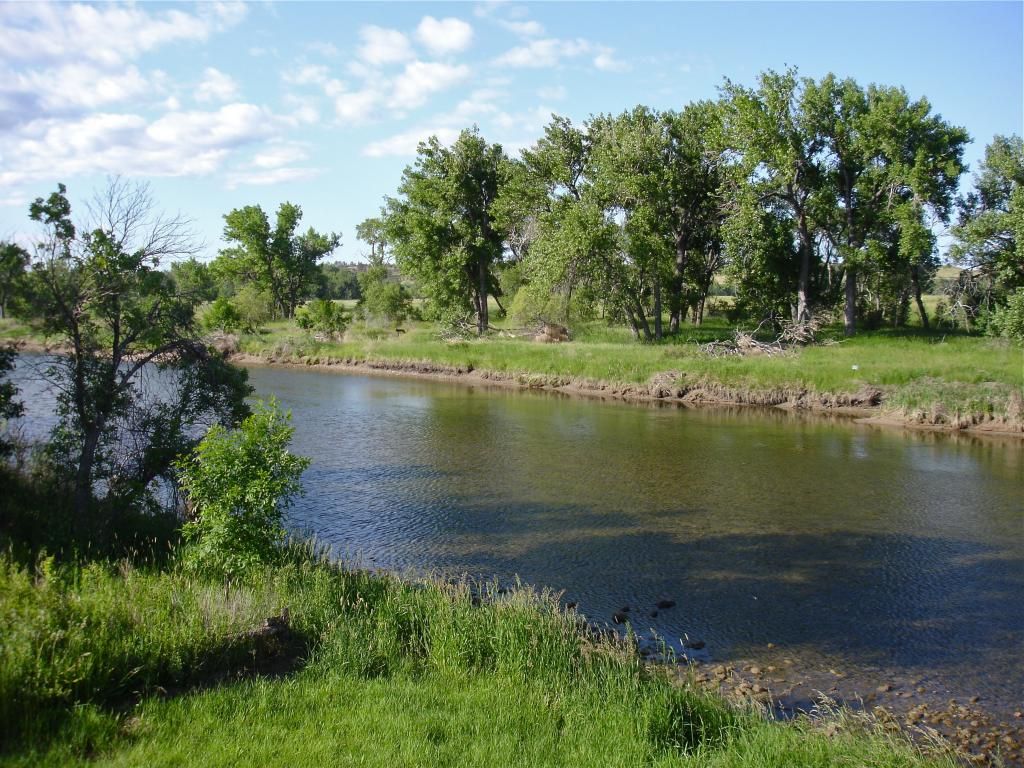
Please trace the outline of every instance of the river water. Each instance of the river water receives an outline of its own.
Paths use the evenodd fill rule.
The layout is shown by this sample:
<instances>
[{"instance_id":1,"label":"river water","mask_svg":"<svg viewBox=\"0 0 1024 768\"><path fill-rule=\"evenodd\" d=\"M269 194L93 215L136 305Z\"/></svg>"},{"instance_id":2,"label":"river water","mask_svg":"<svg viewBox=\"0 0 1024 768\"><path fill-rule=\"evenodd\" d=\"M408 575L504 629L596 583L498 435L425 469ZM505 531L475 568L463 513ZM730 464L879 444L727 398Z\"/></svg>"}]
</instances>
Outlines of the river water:
<instances>
[{"instance_id":1,"label":"river water","mask_svg":"<svg viewBox=\"0 0 1024 768\"><path fill-rule=\"evenodd\" d=\"M705 646L688 654L703 662L794 663L805 687L845 696L863 695L885 680L910 696L984 696L994 711L1008 716L1024 702L1024 452L1020 441L905 432L767 410L707 409L629 405L420 380L356 376L312 370L252 367L251 381L260 396L274 395L294 414L294 450L314 459L304 478L306 494L290 512L290 524L330 545L339 557L399 572L437 571L552 588L593 620L606 621L625 606L635 631L660 636L678 648L687 640ZM46 424L46 398L35 394L29 403L29 423ZM660 600L675 600L675 606L651 616Z\"/></svg>"}]
</instances>

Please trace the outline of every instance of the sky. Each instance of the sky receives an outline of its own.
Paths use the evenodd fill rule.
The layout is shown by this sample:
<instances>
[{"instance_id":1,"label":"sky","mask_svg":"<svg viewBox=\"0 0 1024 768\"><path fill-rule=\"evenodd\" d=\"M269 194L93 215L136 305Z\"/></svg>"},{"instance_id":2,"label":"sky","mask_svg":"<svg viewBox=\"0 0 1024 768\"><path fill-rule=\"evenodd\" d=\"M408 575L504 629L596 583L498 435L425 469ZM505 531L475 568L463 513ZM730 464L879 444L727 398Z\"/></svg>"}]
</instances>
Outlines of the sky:
<instances>
[{"instance_id":1,"label":"sky","mask_svg":"<svg viewBox=\"0 0 1024 768\"><path fill-rule=\"evenodd\" d=\"M818 78L830 72L866 83L903 86L912 98L924 96L947 121L966 127L973 139L965 158L974 170L993 135L1024 133L1024 3L1019 2L802 2L341 3L309 2L92 4L0 2L0 238L27 241L37 232L27 216L29 202L65 183L75 210L113 175L146 182L161 209L191 218L209 259L222 247L223 214L254 203L272 214L283 200L299 204L304 212L302 226L341 233L342 245L329 260L361 261L368 248L354 237L357 223L378 213L385 196L395 194L403 169L414 160L417 142L435 133L446 144L463 128L478 124L483 136L514 155L537 140L553 112L579 122L599 113L617 113L641 103L656 109L680 109L691 101L716 98L725 79L752 86L762 70L796 66L802 75Z\"/></svg>"}]
</instances>

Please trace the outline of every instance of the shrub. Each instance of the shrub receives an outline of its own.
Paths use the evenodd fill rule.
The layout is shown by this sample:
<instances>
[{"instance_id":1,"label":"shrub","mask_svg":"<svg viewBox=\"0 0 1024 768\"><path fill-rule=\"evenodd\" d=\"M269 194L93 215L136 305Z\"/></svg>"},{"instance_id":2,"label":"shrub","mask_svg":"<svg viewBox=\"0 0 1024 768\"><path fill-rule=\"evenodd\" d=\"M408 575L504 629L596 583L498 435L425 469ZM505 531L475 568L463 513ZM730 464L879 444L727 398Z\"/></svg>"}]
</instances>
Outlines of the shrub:
<instances>
[{"instance_id":1,"label":"shrub","mask_svg":"<svg viewBox=\"0 0 1024 768\"><path fill-rule=\"evenodd\" d=\"M341 334L348 323L342 306L328 299L315 299L298 309L295 314L296 325L305 330L331 334Z\"/></svg>"},{"instance_id":2,"label":"shrub","mask_svg":"<svg viewBox=\"0 0 1024 768\"><path fill-rule=\"evenodd\" d=\"M236 331L242 324L243 320L239 311L228 299L221 297L209 304L201 311L200 320L203 327L209 331L218 331L229 333Z\"/></svg>"},{"instance_id":3,"label":"shrub","mask_svg":"<svg viewBox=\"0 0 1024 768\"><path fill-rule=\"evenodd\" d=\"M290 413L282 412L273 400L268 404L261 404L235 431L214 425L190 455L176 464L182 485L196 517L184 526L186 567L231 579L239 578L259 564L276 562L285 538L282 515L300 489L300 477L310 460L291 454L287 449L294 431L290 424Z\"/></svg>"},{"instance_id":4,"label":"shrub","mask_svg":"<svg viewBox=\"0 0 1024 768\"><path fill-rule=\"evenodd\" d=\"M239 290L232 301L241 316L241 328L249 333L255 333L262 326L274 317L274 305L273 300L269 293L261 290L251 283Z\"/></svg>"},{"instance_id":5,"label":"shrub","mask_svg":"<svg viewBox=\"0 0 1024 768\"><path fill-rule=\"evenodd\" d=\"M998 308L992 313L988 326L989 333L1018 341L1024 341L1024 288L1019 288L1013 292L1009 294L1006 305Z\"/></svg>"}]
</instances>

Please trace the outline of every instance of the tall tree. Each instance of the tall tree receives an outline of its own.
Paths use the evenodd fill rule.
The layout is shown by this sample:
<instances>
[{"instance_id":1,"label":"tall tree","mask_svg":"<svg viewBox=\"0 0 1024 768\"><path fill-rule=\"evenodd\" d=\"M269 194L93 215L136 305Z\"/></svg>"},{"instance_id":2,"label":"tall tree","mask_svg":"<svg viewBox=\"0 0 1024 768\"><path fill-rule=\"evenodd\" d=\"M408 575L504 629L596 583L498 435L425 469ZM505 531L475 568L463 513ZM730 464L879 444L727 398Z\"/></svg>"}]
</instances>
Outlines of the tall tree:
<instances>
[{"instance_id":1,"label":"tall tree","mask_svg":"<svg viewBox=\"0 0 1024 768\"><path fill-rule=\"evenodd\" d=\"M781 73L770 70L760 74L757 89L744 88L727 80L723 90L727 98L726 139L728 148L739 154L741 173L754 191L757 203L766 208L779 208L795 225L799 261L796 304L792 320L801 323L809 321L812 313L814 268L818 262L815 238L818 232L821 194L825 183L825 174L821 164L822 138L810 116L803 109L803 91L807 83L799 78L794 68Z\"/></svg>"},{"instance_id":2,"label":"tall tree","mask_svg":"<svg viewBox=\"0 0 1024 768\"><path fill-rule=\"evenodd\" d=\"M302 300L315 291L318 274L317 265L321 259L335 250L340 243L340 235L336 233L320 233L311 228L302 234L295 234L302 217L302 209L297 205L286 202L280 205L276 217L275 225L271 227L268 217L260 206L247 206L233 210L225 216L224 240L235 245L222 252L237 273L271 294L277 311L284 317L292 317L296 308Z\"/></svg>"},{"instance_id":3,"label":"tall tree","mask_svg":"<svg viewBox=\"0 0 1024 768\"><path fill-rule=\"evenodd\" d=\"M1024 145L1020 136L996 136L986 148L984 159L974 180L975 190L960 198L957 224L953 231L955 241L950 253L953 258L992 282L997 282L1006 290L1024 286L1024 170Z\"/></svg>"},{"instance_id":4,"label":"tall tree","mask_svg":"<svg viewBox=\"0 0 1024 768\"><path fill-rule=\"evenodd\" d=\"M58 392L58 422L48 449L49 458L68 476L78 531L101 539L111 518L150 499L156 478L172 479L171 462L194 443L196 425L233 422L246 413L245 397L249 392L244 371L233 369L198 339L191 300L177 293L170 278L158 269L160 259L192 255L196 247L187 221L159 214L146 187L115 181L97 198L85 226L75 227L63 184L46 199L38 198L30 205L30 217L44 226L44 237L36 244L29 300L33 316L44 332L60 339L68 349L45 373ZM157 370L158 381L144 379Z\"/></svg>"},{"instance_id":5,"label":"tall tree","mask_svg":"<svg viewBox=\"0 0 1024 768\"><path fill-rule=\"evenodd\" d=\"M444 147L435 136L419 145L415 163L404 170L397 198L389 199L384 212L385 238L392 248L401 270L417 279L438 313L449 321L470 313L476 317L477 333L483 334L489 326L488 296L493 293L497 282L494 269L503 259L505 232L496 220L494 206L508 171L508 160L500 145L488 143L475 128L463 131L451 147Z\"/></svg>"}]
</instances>

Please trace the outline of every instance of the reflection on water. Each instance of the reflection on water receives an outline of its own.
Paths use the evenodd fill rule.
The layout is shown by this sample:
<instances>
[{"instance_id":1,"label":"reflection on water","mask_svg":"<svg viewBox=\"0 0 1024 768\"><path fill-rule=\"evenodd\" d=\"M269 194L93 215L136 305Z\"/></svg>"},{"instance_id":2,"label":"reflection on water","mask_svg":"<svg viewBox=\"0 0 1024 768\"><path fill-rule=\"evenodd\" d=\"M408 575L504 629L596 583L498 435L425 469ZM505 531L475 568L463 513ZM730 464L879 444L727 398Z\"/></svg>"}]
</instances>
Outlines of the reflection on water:
<instances>
[{"instance_id":1,"label":"reflection on water","mask_svg":"<svg viewBox=\"0 0 1024 768\"><path fill-rule=\"evenodd\" d=\"M296 451L314 458L304 480L308 493L291 512L291 523L369 565L399 570L442 570L554 587L597 620L628 604L638 629L652 628L665 638L701 638L708 656L719 659L748 656L769 643L794 654L803 646L850 669L938 678L950 691L985 691L989 700L1010 707L1022 698L1024 634L1024 453L1019 442L966 440L947 435L905 433L771 411L637 407L412 380L368 378L313 371L253 368L250 377L259 395L275 394L294 413ZM649 614L660 598L678 603L653 619Z\"/></svg>"},{"instance_id":2,"label":"reflection on water","mask_svg":"<svg viewBox=\"0 0 1024 768\"><path fill-rule=\"evenodd\" d=\"M634 407L465 386L253 367L251 380L260 394L275 394L295 413L296 450L315 457L306 479L308 494L292 512L293 524L313 531L342 554L359 554L367 564L394 569L439 569L557 588L595 619L629 604L639 629L653 628L665 638L703 638L712 657L746 656L769 643L789 650L804 645L853 665L901 671L940 671L948 686L999 692L1011 701L1024 689L1024 673L1018 660L1024 639L1024 534L1022 519L1024 455L1018 443L964 440L875 429L775 412ZM659 599L675 599L678 606L653 618L648 614Z\"/></svg>"}]
</instances>

